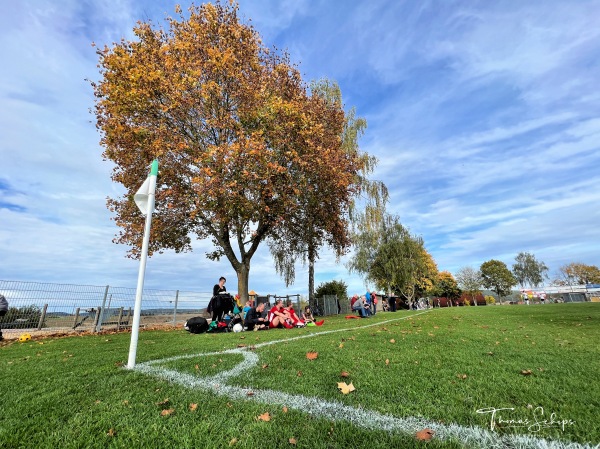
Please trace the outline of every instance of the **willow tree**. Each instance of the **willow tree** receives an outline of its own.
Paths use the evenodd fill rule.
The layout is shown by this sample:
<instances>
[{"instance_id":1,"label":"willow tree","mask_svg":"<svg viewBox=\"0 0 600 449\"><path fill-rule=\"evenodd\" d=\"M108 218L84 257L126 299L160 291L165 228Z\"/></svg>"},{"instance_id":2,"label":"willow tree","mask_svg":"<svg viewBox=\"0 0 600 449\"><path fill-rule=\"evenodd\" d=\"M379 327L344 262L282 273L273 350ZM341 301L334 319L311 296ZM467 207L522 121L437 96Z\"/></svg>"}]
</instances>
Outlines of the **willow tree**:
<instances>
[{"instance_id":1,"label":"willow tree","mask_svg":"<svg viewBox=\"0 0 600 449\"><path fill-rule=\"evenodd\" d=\"M349 250L351 243L351 231L355 221L357 205L364 197L369 204L384 205L387 200L387 188L382 182L369 179L377 163L377 159L360 149L358 142L367 126L366 119L357 116L354 107L344 112L341 90L338 84L325 78L312 83L310 87L312 99L334 111L343 111L343 125L341 129L322 122L333 132L325 137L340 143L346 158L354 162L351 197L346 196L348 189L338 192L344 196L344 202L337 201L331 194L331 182L327 182L323 185L322 180L316 179L313 185L307 186L306 194L299 198L299 207L286 223L285 232L270 240L269 245L275 260L276 269L288 286L294 281L296 263L299 259L304 264L308 264L308 289L310 302L314 299L314 273L316 260L322 247L327 246L333 250L337 259ZM325 139L318 143L324 149L330 146Z\"/></svg>"},{"instance_id":2,"label":"willow tree","mask_svg":"<svg viewBox=\"0 0 600 449\"><path fill-rule=\"evenodd\" d=\"M289 61L289 56L264 48L258 33L250 26L239 21L237 3L191 6L187 18L178 7L177 18L167 18L167 29L153 27L150 22L141 22L134 29L136 40L122 42L98 50L101 80L93 84L96 98L95 111L105 158L115 162L112 179L125 187L128 193L118 198L109 198L108 205L121 229L114 241L130 246L129 257L140 257L144 223L131 199L151 160L159 157L161 166L156 193L156 209L148 253L171 249L177 252L192 251L192 240L212 239L213 249L206 255L214 261L227 256L238 277L238 291L243 299L247 298L250 263L260 243L269 237L277 238L285 230L284 226L303 204L302 198L317 181L325 202L348 202L354 191L353 185L359 161L342 150L339 134L343 125L343 113L311 97L298 71Z\"/></svg>"}]
</instances>

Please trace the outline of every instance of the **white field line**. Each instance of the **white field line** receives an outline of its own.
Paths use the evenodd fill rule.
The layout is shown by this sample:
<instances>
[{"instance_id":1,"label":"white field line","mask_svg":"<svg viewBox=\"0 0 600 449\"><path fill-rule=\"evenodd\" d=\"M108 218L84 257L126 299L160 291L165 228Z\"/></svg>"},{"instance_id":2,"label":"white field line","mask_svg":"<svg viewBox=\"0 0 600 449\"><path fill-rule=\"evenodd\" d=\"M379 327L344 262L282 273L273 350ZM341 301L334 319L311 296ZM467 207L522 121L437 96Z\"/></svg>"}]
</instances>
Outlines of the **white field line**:
<instances>
[{"instance_id":1,"label":"white field line","mask_svg":"<svg viewBox=\"0 0 600 449\"><path fill-rule=\"evenodd\" d=\"M413 435L424 428L429 428L436 432L434 438L438 440L459 442L465 446L498 449L514 448L563 449L598 449L600 445L593 446L579 443L547 440L529 435L501 435L486 429L462 426L455 424L443 424L418 417L407 417L401 418L372 411L348 406L336 401L329 401L316 397L308 397L267 389L258 389L225 384L228 380L257 365L260 359L255 352L246 347L216 352L191 354L150 361L138 364L133 369L142 373L163 379L187 388L207 390L234 400L252 401L288 407L314 416L332 421L347 421L356 426L371 430L381 430L389 432L400 432ZM157 366L182 359L224 354L241 354L244 360L231 369L214 376L200 377ZM376 326L413 317L428 312L421 312L416 314L356 327L318 332L254 345L254 349L270 345L306 338Z\"/></svg>"}]
</instances>

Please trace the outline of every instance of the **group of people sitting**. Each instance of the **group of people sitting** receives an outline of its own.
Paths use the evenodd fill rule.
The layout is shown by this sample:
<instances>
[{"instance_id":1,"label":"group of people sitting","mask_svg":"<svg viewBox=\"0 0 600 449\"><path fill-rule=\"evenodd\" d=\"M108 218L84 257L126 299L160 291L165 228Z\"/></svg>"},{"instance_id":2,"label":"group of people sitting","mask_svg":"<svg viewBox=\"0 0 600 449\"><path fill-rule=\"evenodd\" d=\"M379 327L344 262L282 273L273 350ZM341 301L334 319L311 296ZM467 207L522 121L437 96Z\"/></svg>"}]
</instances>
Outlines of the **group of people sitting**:
<instances>
[{"instance_id":1,"label":"group of people sitting","mask_svg":"<svg viewBox=\"0 0 600 449\"><path fill-rule=\"evenodd\" d=\"M291 301L287 301L284 307L282 299L277 299L274 306L267 310L267 304L263 302L254 307L253 300L249 300L244 310L244 328L249 331L256 330L263 330L275 328L283 328L290 329L298 327L313 326L318 326L322 325L324 321L315 321L310 307L306 306L300 318L296 313Z\"/></svg>"},{"instance_id":2,"label":"group of people sitting","mask_svg":"<svg viewBox=\"0 0 600 449\"><path fill-rule=\"evenodd\" d=\"M362 318L366 318L370 316L375 315L378 301L375 292L368 292L364 295L360 296L356 294L352 297L350 301L352 310L358 312Z\"/></svg>"}]
</instances>

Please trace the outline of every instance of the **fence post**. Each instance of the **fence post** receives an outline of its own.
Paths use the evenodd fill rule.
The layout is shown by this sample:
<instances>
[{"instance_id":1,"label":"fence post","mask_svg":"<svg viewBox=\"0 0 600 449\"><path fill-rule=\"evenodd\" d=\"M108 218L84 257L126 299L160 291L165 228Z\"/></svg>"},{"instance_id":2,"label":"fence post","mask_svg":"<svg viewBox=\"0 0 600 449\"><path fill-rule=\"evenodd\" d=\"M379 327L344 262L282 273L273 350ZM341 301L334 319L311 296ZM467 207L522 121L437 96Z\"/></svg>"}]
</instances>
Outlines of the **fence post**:
<instances>
[{"instance_id":1,"label":"fence post","mask_svg":"<svg viewBox=\"0 0 600 449\"><path fill-rule=\"evenodd\" d=\"M95 329L97 333L98 331L98 323L100 318L101 308L100 306L99 306L96 312L94 322L93 329Z\"/></svg>"},{"instance_id":2,"label":"fence post","mask_svg":"<svg viewBox=\"0 0 600 449\"><path fill-rule=\"evenodd\" d=\"M76 310L74 322L73 327L74 330L77 326L78 318L79 318L80 308L77 308Z\"/></svg>"},{"instance_id":3,"label":"fence post","mask_svg":"<svg viewBox=\"0 0 600 449\"><path fill-rule=\"evenodd\" d=\"M122 307L120 307L119 312L117 324L117 330L120 330L121 324L121 322L123 315L124 308Z\"/></svg>"},{"instance_id":4,"label":"fence post","mask_svg":"<svg viewBox=\"0 0 600 449\"><path fill-rule=\"evenodd\" d=\"M45 320L47 308L48 308L48 304L45 304L42 311L38 325L37 330L40 331Z\"/></svg>"},{"instance_id":5,"label":"fence post","mask_svg":"<svg viewBox=\"0 0 600 449\"><path fill-rule=\"evenodd\" d=\"M107 285L105 289L105 291L101 308L99 311L99 315L97 318L96 328L96 332L100 332L102 324L103 316L105 308L106 301L108 294L109 289L109 285Z\"/></svg>"},{"instance_id":6,"label":"fence post","mask_svg":"<svg viewBox=\"0 0 600 449\"><path fill-rule=\"evenodd\" d=\"M179 290L177 290L176 293L174 305L173 318L173 326L177 325L176 324L176 317L178 302Z\"/></svg>"}]
</instances>

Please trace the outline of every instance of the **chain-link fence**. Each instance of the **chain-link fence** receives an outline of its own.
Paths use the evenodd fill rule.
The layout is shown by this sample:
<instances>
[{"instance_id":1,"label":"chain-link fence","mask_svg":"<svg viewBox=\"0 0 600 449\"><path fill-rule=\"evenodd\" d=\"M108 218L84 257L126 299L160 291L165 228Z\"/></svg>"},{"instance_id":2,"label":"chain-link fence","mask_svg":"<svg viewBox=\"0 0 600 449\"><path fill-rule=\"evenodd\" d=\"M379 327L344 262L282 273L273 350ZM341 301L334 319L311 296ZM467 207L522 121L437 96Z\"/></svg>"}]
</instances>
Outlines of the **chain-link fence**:
<instances>
[{"instance_id":1,"label":"chain-link fence","mask_svg":"<svg viewBox=\"0 0 600 449\"><path fill-rule=\"evenodd\" d=\"M350 304L349 300L340 301L336 295L323 295L322 297L316 298L311 306L315 316L324 316L340 314L347 314L351 312Z\"/></svg>"},{"instance_id":2,"label":"chain-link fence","mask_svg":"<svg viewBox=\"0 0 600 449\"><path fill-rule=\"evenodd\" d=\"M102 330L117 330L132 327L136 289L131 288L69 284L57 284L0 280L0 294L4 295L9 304L9 311L0 318L0 329L5 338L17 337L24 332L33 334L75 332L85 331L98 332ZM142 307L140 315L140 327L183 324L187 319L196 316L210 317L205 311L213 293L172 290L162 290L144 289L142 297ZM257 303L265 302L271 305L278 299L291 302L300 317L306 303L300 294L282 296L276 295L256 296Z\"/></svg>"},{"instance_id":3,"label":"chain-link fence","mask_svg":"<svg viewBox=\"0 0 600 449\"><path fill-rule=\"evenodd\" d=\"M0 328L5 337L25 332L48 333L71 331L96 331L131 327L136 289L120 287L41 283L0 280L0 294L4 295L9 304L9 310L0 320ZM203 315L212 293L204 292L190 292L175 290L157 290L145 289L143 293L140 326L159 325L175 325L184 321L193 316Z\"/></svg>"}]
</instances>

